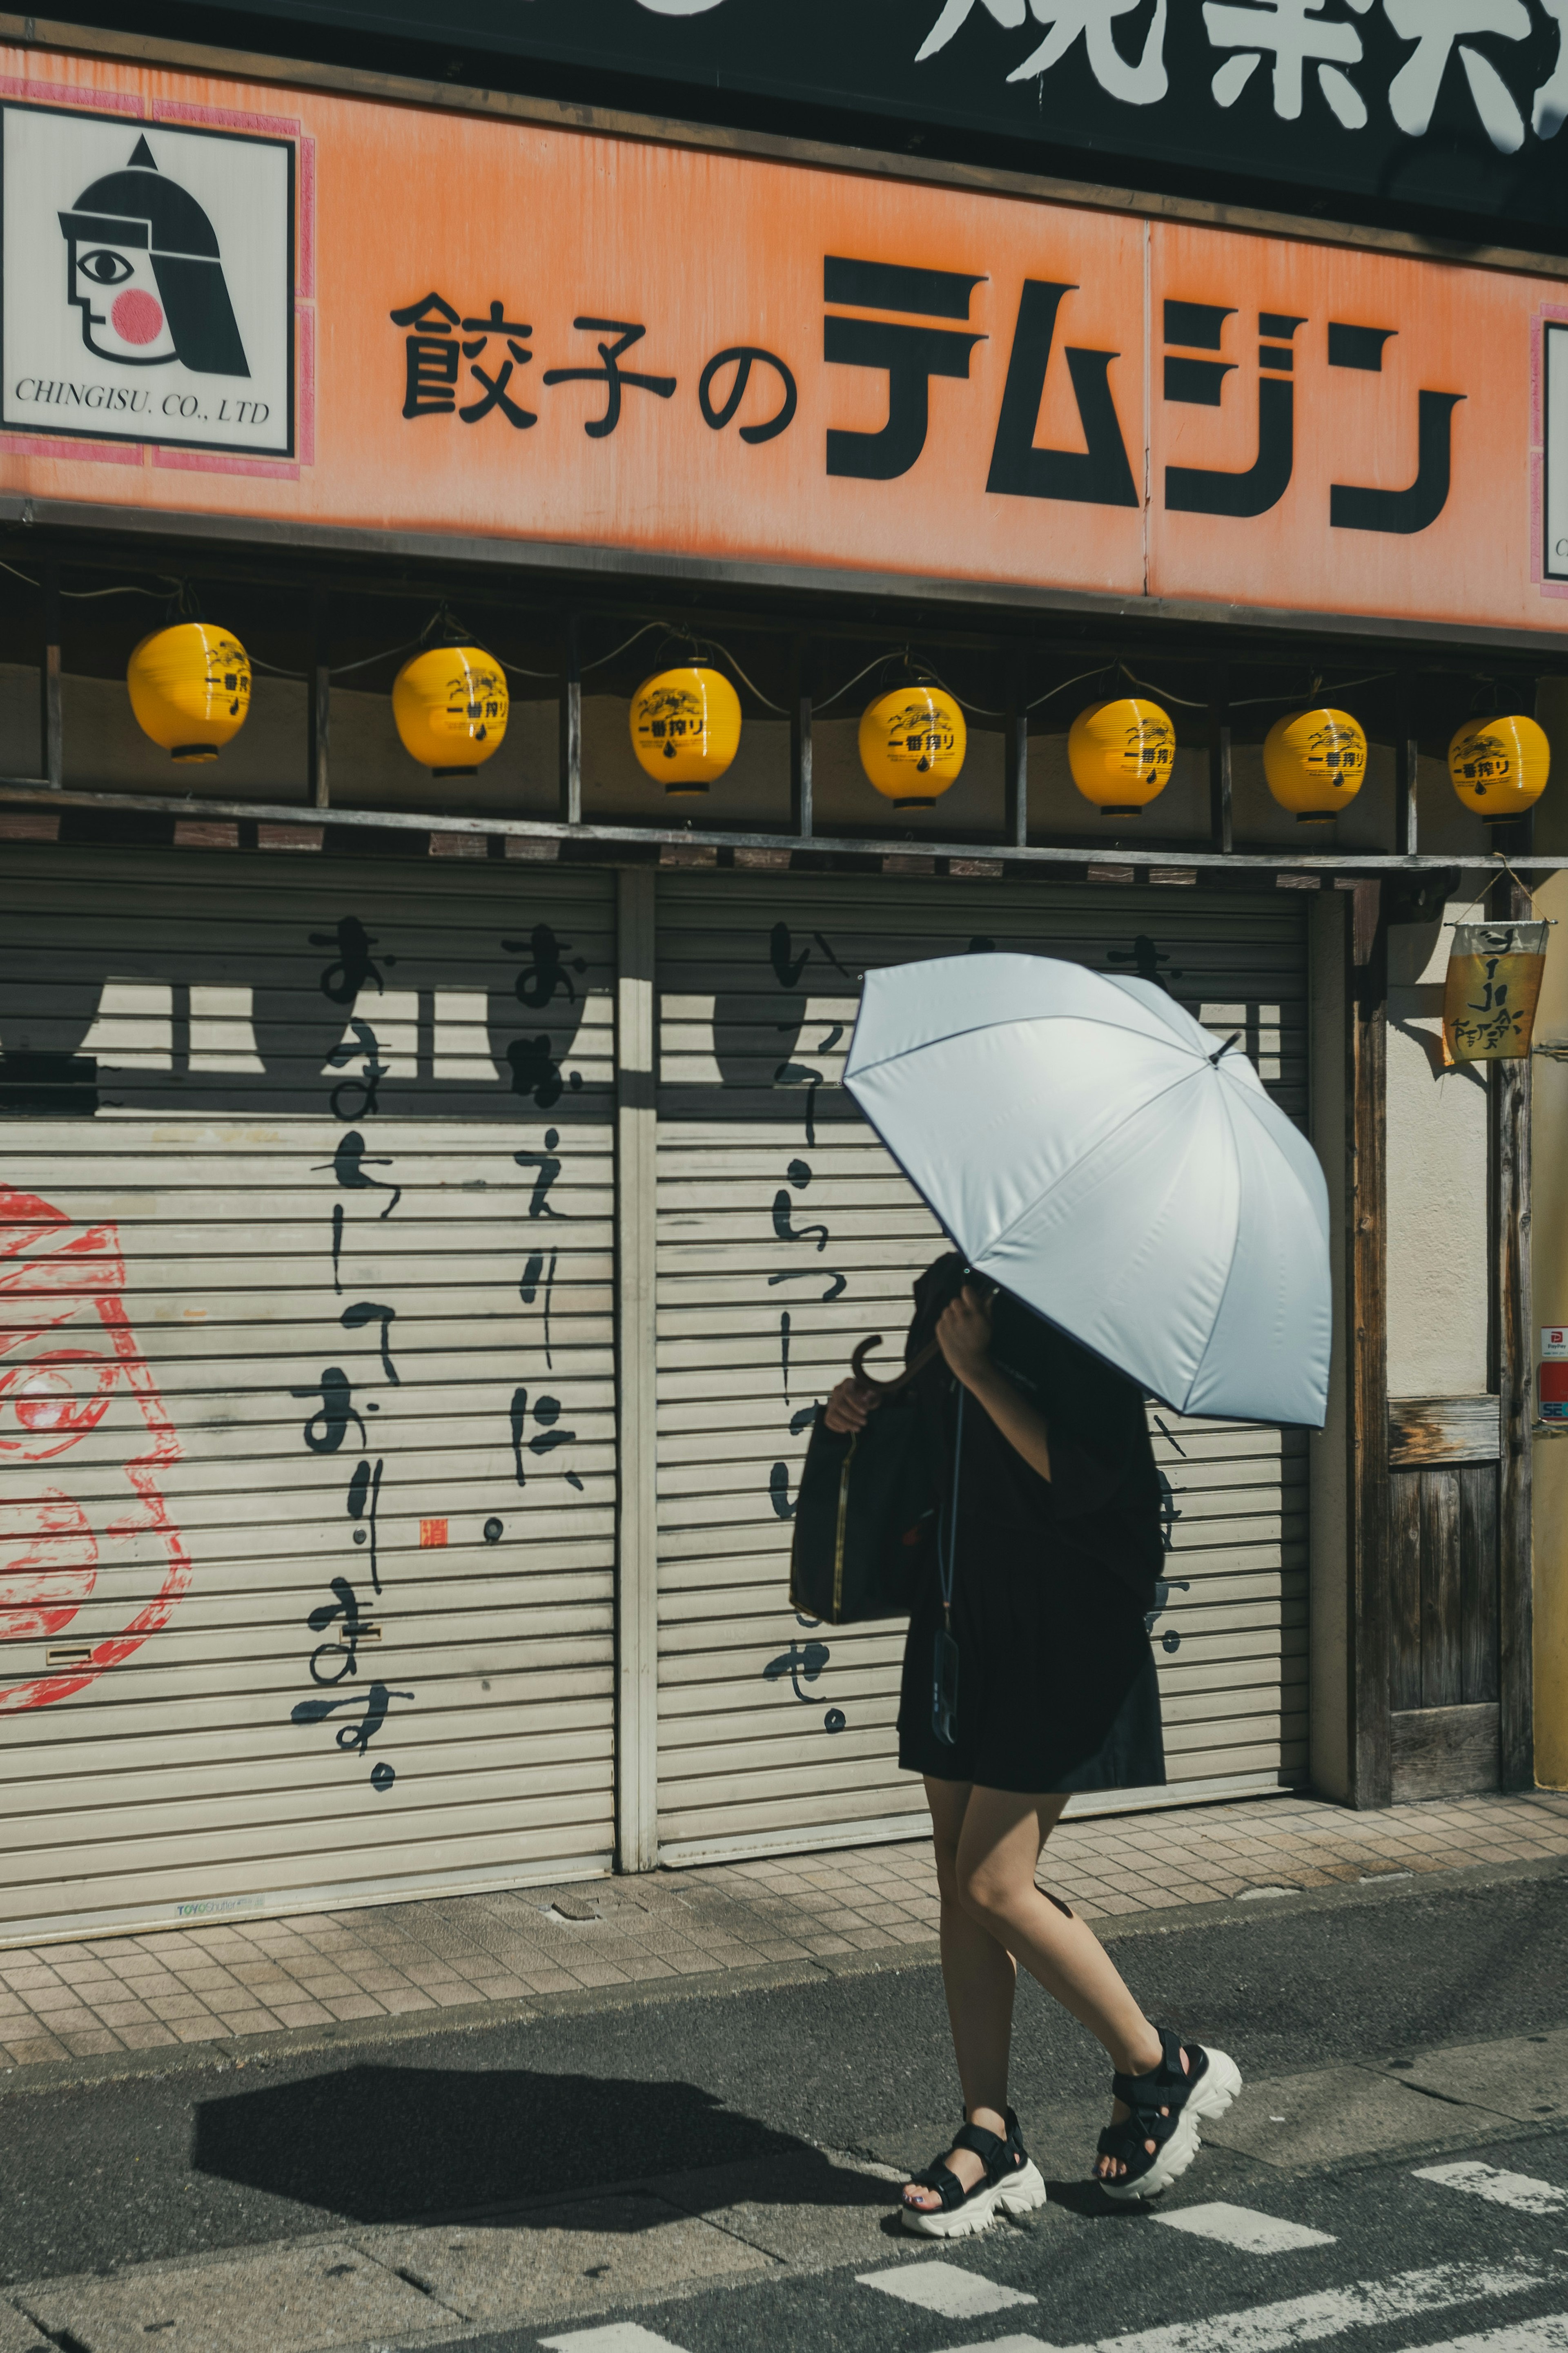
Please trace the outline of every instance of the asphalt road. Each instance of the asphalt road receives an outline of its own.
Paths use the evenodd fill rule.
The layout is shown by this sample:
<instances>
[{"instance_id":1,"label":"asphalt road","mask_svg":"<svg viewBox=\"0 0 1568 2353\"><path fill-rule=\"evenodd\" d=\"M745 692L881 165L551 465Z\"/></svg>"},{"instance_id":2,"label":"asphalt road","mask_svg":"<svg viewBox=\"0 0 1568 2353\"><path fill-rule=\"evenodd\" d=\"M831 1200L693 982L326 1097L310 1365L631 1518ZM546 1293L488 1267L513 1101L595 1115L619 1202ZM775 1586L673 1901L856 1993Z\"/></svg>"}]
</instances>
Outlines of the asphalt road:
<instances>
[{"instance_id":1,"label":"asphalt road","mask_svg":"<svg viewBox=\"0 0 1568 2353\"><path fill-rule=\"evenodd\" d=\"M1262 2179L1213 2152L1152 2211L1112 2209L1064 2189L1026 2231L1006 2226L931 2254L944 2269L1032 2300L949 2317L865 2284L868 2276L910 2281L891 2245L889 2263L716 2287L636 2310L636 2326L683 2353L944 2353L990 2345L1022 2353L1017 2338L1079 2353L1108 2353L1117 2339L1143 2337L1116 2353L1263 2353L1322 2339L1337 2353L1560 2353L1568 2343L1568 2131L1444 2152L1442 2165L1468 2160L1561 2190L1563 2209L1531 2215L1419 2177L1425 2156L1286 2180ZM1258 2254L1170 2227L1170 2218L1215 2201L1307 2228L1331 2242ZM463 2353L531 2353L537 2344L567 2346L589 2322L462 2337ZM582 2353L657 2353L657 2346L595 2346L588 2337ZM1558 2323L1536 2338L1529 2324Z\"/></svg>"},{"instance_id":2,"label":"asphalt road","mask_svg":"<svg viewBox=\"0 0 1568 2353\"><path fill-rule=\"evenodd\" d=\"M0 2284L318 2234L342 2224L399 2224L754 2158L821 2168L828 2147L903 2165L932 2155L958 2107L938 1971L922 1964L764 1990L679 1998L235 2062L193 2058L130 2077L29 2091L25 2069L0 2078ZM1568 2024L1568 1873L1555 1870L1485 1883L1413 1880L1322 1903L1219 1906L1211 1921L1113 1939L1118 1962L1152 2016L1230 2051L1255 2079ZM1088 2109L1065 2150L1051 2143L1058 2189L1040 2232L994 2233L966 2263L1048 2266L1073 2314L1042 2331L1058 2344L1143 2324L1178 2283L1232 2277L1236 2261L1119 2211L1074 2179L1093 2147ZM1384 2179L1353 2172L1291 2189L1292 2211L1360 2248L1371 2267L1528 2219L1405 2180L1397 2162ZM1108 2096L1106 2061L1082 2032L1027 1982L1019 1994L1014 2095L1027 2135L1046 2142L1063 2114ZM688 2353L722 2343L747 2296L783 2298L769 2330L830 2293L795 2283L681 2302ZM917 2314L858 2289L865 2312L845 2342L924 2346ZM1193 2197L1229 2196L1258 2169L1232 2152L1214 2151L1191 2176ZM825 2306L798 2326L837 2342ZM1097 2267L1114 2254L1117 2271L1096 2288Z\"/></svg>"}]
</instances>

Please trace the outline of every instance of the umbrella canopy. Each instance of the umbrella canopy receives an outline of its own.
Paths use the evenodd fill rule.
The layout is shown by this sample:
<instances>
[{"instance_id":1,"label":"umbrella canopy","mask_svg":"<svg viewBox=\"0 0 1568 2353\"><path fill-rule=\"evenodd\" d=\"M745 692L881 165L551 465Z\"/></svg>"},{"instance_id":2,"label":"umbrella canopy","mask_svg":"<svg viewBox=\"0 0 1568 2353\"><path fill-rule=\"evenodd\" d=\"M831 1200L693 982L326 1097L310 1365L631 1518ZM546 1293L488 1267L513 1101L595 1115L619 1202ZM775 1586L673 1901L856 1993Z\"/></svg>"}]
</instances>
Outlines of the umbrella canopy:
<instances>
[{"instance_id":1,"label":"umbrella canopy","mask_svg":"<svg viewBox=\"0 0 1568 2353\"><path fill-rule=\"evenodd\" d=\"M1326 1412L1331 1324L1327 1187L1312 1147L1271 1101L1244 1051L1226 1050L1157 984L1030 955L987 954L938 959L868 973L844 1079L857 1103L968 1261L1179 1412L1321 1427Z\"/></svg>"}]
</instances>

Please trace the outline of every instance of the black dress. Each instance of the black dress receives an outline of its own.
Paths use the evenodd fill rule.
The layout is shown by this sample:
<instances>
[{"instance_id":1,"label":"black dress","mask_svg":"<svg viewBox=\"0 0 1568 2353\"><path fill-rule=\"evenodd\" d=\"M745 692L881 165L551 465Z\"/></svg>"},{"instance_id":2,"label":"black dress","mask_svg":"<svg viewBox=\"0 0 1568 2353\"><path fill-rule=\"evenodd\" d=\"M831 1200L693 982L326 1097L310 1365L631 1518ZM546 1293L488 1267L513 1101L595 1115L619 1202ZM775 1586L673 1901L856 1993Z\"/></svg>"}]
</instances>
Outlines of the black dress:
<instances>
[{"instance_id":1,"label":"black dress","mask_svg":"<svg viewBox=\"0 0 1568 2353\"><path fill-rule=\"evenodd\" d=\"M995 1297L992 1360L1036 1407L1047 1424L1053 1477L1047 1482L1023 1460L973 1397L965 1398L952 1620L959 1658L955 1745L942 1743L932 1728L932 1660L942 1609L936 1566L930 1561L910 1618L898 1721L900 1767L929 1777L1026 1794L1151 1787L1165 1780L1157 1677L1144 1616L1153 1610L1162 1560L1161 1495L1141 1390L1003 1292ZM927 1343L964 1269L955 1252L940 1260L918 1282L906 1360ZM959 1387L940 1359L919 1377L940 1387L950 1461Z\"/></svg>"}]
</instances>

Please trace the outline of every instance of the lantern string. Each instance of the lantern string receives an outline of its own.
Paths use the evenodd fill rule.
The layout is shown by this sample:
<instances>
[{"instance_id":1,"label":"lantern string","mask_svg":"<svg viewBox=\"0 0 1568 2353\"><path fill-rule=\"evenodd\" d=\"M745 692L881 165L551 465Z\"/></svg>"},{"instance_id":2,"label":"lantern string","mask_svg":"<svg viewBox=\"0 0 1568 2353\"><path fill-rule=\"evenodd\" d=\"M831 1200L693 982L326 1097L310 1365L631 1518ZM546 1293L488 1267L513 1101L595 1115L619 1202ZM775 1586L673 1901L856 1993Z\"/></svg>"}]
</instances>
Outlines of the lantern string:
<instances>
[{"instance_id":1,"label":"lantern string","mask_svg":"<svg viewBox=\"0 0 1568 2353\"><path fill-rule=\"evenodd\" d=\"M1535 895L1512 869L1506 855L1500 849L1494 849L1491 853L1531 904L1531 920L1544 923L1553 928L1558 927L1559 919L1538 917L1535 909ZM1465 923L1474 908L1480 904L1489 885L1483 884L1482 888L1470 901L1458 918L1447 920L1441 928L1457 928ZM1502 922L1523 920L1520 918L1499 919Z\"/></svg>"}]
</instances>

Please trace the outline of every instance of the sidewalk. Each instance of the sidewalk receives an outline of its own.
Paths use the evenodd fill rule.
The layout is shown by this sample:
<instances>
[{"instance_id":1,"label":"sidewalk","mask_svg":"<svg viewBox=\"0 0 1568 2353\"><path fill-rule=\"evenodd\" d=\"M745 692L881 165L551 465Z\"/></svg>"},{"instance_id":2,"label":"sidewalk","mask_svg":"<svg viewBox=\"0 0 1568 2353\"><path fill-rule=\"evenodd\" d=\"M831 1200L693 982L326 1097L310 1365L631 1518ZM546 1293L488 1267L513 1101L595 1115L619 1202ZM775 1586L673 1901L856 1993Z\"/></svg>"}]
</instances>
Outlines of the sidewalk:
<instances>
[{"instance_id":1,"label":"sidewalk","mask_svg":"<svg viewBox=\"0 0 1568 2353\"><path fill-rule=\"evenodd\" d=\"M926 1957L934 1952L939 1906L930 1841L918 1841L635 1877L346 1910L0 1952L0 2067L137 2051L419 2011L523 2003L530 1998L883 1950ZM1360 1814L1312 1799L1286 1796L1066 1823L1051 1838L1045 1882L1088 1919L1103 1919L1388 1876L1568 1856L1568 1792L1418 1804Z\"/></svg>"}]
</instances>

